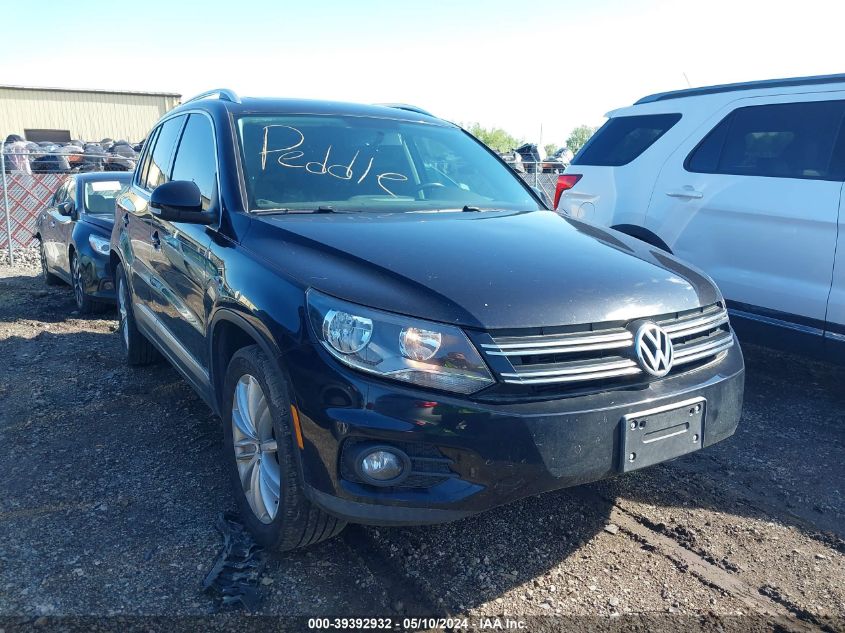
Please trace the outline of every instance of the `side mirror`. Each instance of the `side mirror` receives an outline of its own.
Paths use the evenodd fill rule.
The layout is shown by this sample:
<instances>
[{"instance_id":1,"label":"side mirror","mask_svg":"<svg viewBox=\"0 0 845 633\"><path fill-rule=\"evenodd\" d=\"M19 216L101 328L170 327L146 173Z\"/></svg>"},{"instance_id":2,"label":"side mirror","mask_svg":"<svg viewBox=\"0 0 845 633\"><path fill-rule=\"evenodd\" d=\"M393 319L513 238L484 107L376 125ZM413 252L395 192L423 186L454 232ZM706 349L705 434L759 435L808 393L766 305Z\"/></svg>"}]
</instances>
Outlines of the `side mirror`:
<instances>
[{"instance_id":1,"label":"side mirror","mask_svg":"<svg viewBox=\"0 0 845 633\"><path fill-rule=\"evenodd\" d=\"M163 220L196 224L211 224L214 220L213 214L203 212L201 191L193 181L170 181L159 186L152 192L149 205L153 214Z\"/></svg>"},{"instance_id":2,"label":"side mirror","mask_svg":"<svg viewBox=\"0 0 845 633\"><path fill-rule=\"evenodd\" d=\"M66 217L71 217L73 214L73 204L69 201L65 201L57 204L57 209L60 215Z\"/></svg>"}]
</instances>

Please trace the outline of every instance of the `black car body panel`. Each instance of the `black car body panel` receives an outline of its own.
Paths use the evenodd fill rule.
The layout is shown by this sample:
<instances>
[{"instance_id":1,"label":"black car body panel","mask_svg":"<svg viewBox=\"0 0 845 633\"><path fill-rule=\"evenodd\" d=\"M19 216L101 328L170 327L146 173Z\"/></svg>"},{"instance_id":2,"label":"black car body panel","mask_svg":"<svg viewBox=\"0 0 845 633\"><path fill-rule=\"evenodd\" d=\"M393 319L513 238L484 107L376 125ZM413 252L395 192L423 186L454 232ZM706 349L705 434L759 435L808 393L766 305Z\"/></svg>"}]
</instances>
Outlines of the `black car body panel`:
<instances>
[{"instance_id":1,"label":"black car body panel","mask_svg":"<svg viewBox=\"0 0 845 633\"><path fill-rule=\"evenodd\" d=\"M71 284L70 255L74 252L80 261L80 267L85 293L98 301L114 302L114 287L108 254L96 251L91 245L89 238L94 235L108 242L112 233L114 214L90 213L84 203L84 188L86 183L117 181L128 185L131 175L114 172L94 172L70 176L60 187L47 207L41 211L36 221L36 236L44 247L49 271ZM57 206L59 196L63 196L62 200L71 203L73 211L70 216L62 215Z\"/></svg>"},{"instance_id":2,"label":"black car body panel","mask_svg":"<svg viewBox=\"0 0 845 633\"><path fill-rule=\"evenodd\" d=\"M477 512L533 494L584 483L620 474L621 419L627 414L682 402L695 395L706 399L707 407L703 444L704 448L732 436L740 419L745 369L740 354L731 354L718 367L671 378L636 389L590 394L569 398L500 405L434 395L423 391L373 383L346 371L326 372L329 359L321 359L322 350L306 346L285 359L295 384L306 385L297 395L306 436L325 439L307 444L303 460L305 481L315 502L355 523L404 524L438 522ZM387 492L344 480L337 471L344 445L350 438L392 443L414 443L435 448L451 460L450 468L456 475L425 490L395 490ZM391 508L373 514L374 503Z\"/></svg>"},{"instance_id":3,"label":"black car body panel","mask_svg":"<svg viewBox=\"0 0 845 633\"><path fill-rule=\"evenodd\" d=\"M622 234L568 219L552 212L490 212L482 214L448 213L432 218L430 214L271 216L260 219L244 240L242 246L279 265L303 284L341 298L390 311L473 328L498 329L555 326L644 317L714 303L718 297L711 282L665 253ZM404 234L413 235L413 239L396 239Z\"/></svg>"},{"instance_id":4,"label":"black car body panel","mask_svg":"<svg viewBox=\"0 0 845 633\"><path fill-rule=\"evenodd\" d=\"M355 371L328 353L310 322L306 294L310 289L363 306L461 328L476 347L492 336L537 335L611 323L626 325L650 317L722 305L719 292L707 276L659 250L617 232L574 221L545 210L532 192L538 208L519 211L404 213L250 213L235 120L242 115L283 113L338 114L451 126L424 114L387 107L288 100L206 100L190 102L168 113L149 137L153 155L168 123L184 132L188 125L212 126L216 178L204 212L214 216L209 225L164 221L150 210L149 165L158 159L166 173L179 153L177 140L156 159L144 148L131 186L120 196L112 236L111 268L121 263L127 272L138 328L164 353L216 413L222 414L222 385L232 347L257 342L285 378L300 414L304 446L294 451L309 499L330 513L362 523L424 523L454 519L534 493L590 481L621 472L621 424L624 416L662 406L679 406L692 397L706 399L702 435L692 451L731 436L739 420L745 371L738 343L716 356L659 379L593 384L582 388L502 389L500 369L486 356L497 385L470 395L441 392ZM417 487L377 488L355 480L343 457L360 442L383 442L402 447L416 460L439 464L437 472L419 474ZM518 179L502 161L501 177Z\"/></svg>"}]
</instances>

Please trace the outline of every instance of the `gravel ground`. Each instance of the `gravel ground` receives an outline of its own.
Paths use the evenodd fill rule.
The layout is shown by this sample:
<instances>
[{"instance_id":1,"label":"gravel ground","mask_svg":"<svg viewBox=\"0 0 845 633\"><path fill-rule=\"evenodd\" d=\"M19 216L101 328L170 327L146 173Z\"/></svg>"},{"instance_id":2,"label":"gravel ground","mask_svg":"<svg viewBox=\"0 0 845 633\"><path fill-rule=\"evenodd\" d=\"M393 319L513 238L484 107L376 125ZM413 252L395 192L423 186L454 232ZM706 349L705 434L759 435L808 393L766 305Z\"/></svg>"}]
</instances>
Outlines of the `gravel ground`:
<instances>
[{"instance_id":1,"label":"gravel ground","mask_svg":"<svg viewBox=\"0 0 845 633\"><path fill-rule=\"evenodd\" d=\"M564 621L594 628L651 617L666 625L718 630L841 630L845 615L845 390L845 369L746 345L748 372L744 418L734 438L702 452L620 478L531 498L481 516L442 526L396 529L351 527L339 538L304 551L273 555L254 585L263 596L258 612L265 615L342 616L462 615L475 625L484 616L523 618L528 630L557 630ZM0 266L0 446L0 483L0 619L49 624L51 616L164 615L192 616L214 614L218 607L200 586L222 545L214 524L221 511L234 509L219 460L221 435L219 422L166 363L134 370L123 365L113 312L94 319L76 315L69 287L48 288L40 281L38 259L29 253L14 267Z\"/></svg>"}]
</instances>

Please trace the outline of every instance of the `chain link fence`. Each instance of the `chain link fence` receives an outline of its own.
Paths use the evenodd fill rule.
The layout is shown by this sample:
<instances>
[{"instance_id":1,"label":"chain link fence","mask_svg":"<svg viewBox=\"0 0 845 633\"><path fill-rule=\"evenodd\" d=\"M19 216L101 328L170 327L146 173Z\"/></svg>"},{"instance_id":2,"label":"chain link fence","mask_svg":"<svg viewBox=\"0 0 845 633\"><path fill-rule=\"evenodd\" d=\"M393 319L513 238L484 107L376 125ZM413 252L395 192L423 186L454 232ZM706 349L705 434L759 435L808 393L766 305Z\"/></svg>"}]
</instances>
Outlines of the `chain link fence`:
<instances>
[{"instance_id":1,"label":"chain link fence","mask_svg":"<svg viewBox=\"0 0 845 633\"><path fill-rule=\"evenodd\" d=\"M513 169L527 184L540 190L548 197L549 201L553 201L555 192L558 175L562 170L553 170L543 169L543 163L527 163L523 162L522 165L527 168L523 171L517 169Z\"/></svg>"},{"instance_id":2,"label":"chain link fence","mask_svg":"<svg viewBox=\"0 0 845 633\"><path fill-rule=\"evenodd\" d=\"M2 229L0 233L0 252L8 252L9 263L14 263L14 254L16 250L26 249L33 244L36 221L39 212L47 206L60 186L70 174L105 171L134 171L137 150L128 144L114 144L115 151L107 151L99 143L51 148L52 151L33 150L31 145L25 149L16 146L20 143L7 144L3 141L0 145L0 191L3 216Z\"/></svg>"}]
</instances>

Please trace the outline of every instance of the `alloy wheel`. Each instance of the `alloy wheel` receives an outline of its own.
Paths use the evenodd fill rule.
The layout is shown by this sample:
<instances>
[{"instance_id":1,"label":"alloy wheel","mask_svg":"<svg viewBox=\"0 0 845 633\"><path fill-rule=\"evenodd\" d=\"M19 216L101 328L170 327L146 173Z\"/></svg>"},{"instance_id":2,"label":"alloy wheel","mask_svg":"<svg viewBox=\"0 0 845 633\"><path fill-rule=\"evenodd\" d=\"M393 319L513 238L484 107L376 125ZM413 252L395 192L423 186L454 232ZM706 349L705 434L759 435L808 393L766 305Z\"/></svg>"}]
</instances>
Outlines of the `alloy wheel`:
<instances>
[{"instance_id":1,"label":"alloy wheel","mask_svg":"<svg viewBox=\"0 0 845 633\"><path fill-rule=\"evenodd\" d=\"M122 277L122 275L118 280L118 296L119 324L124 344L127 350L129 349L128 310L128 300L126 286Z\"/></svg>"},{"instance_id":2,"label":"alloy wheel","mask_svg":"<svg viewBox=\"0 0 845 633\"><path fill-rule=\"evenodd\" d=\"M72 281L76 303L79 309L83 308L85 298L84 293L83 280L82 282L79 259L76 255L72 255L71 268Z\"/></svg>"},{"instance_id":3,"label":"alloy wheel","mask_svg":"<svg viewBox=\"0 0 845 633\"><path fill-rule=\"evenodd\" d=\"M235 385L231 419L234 451L243 493L252 511L261 522L267 524L273 521L278 511L281 489L281 478L278 457L278 449L269 404L259 382L252 375L244 374Z\"/></svg>"}]
</instances>

